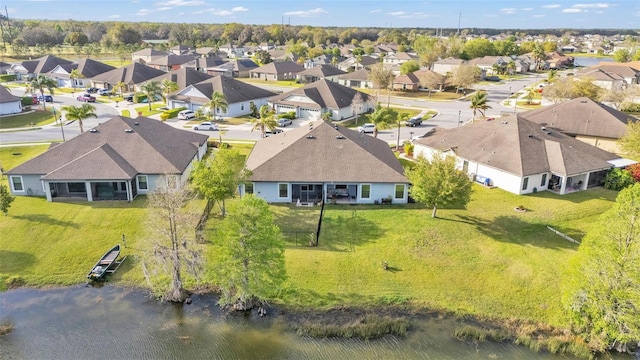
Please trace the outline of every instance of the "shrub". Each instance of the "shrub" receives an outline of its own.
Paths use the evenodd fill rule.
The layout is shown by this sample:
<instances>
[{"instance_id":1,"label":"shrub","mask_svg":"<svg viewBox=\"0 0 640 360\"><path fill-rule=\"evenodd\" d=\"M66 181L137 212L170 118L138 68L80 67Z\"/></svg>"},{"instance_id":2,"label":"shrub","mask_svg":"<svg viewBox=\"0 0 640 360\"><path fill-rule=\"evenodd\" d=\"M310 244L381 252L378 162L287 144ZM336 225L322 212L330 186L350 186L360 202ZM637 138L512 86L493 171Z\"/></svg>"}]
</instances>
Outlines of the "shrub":
<instances>
[{"instance_id":1,"label":"shrub","mask_svg":"<svg viewBox=\"0 0 640 360\"><path fill-rule=\"evenodd\" d=\"M618 191L623 189L633 184L634 183L634 179L632 175L629 171L622 169L618 168L614 168L608 173L605 179L604 187L607 189Z\"/></svg>"},{"instance_id":2,"label":"shrub","mask_svg":"<svg viewBox=\"0 0 640 360\"><path fill-rule=\"evenodd\" d=\"M414 144L409 141L405 141L403 144L403 148L405 155L410 156L410 157L413 156L414 146Z\"/></svg>"},{"instance_id":3,"label":"shrub","mask_svg":"<svg viewBox=\"0 0 640 360\"><path fill-rule=\"evenodd\" d=\"M25 96L21 98L21 102L23 106L29 106L33 105L33 98L30 96Z\"/></svg>"},{"instance_id":4,"label":"shrub","mask_svg":"<svg viewBox=\"0 0 640 360\"><path fill-rule=\"evenodd\" d=\"M408 329L410 325L408 320L403 318L395 318L383 317L376 315L366 315L352 323L344 324L319 324L306 322L297 328L297 334L301 336L307 336L319 338L331 338L335 337L344 338L355 338L367 340L378 338L387 335L406 336Z\"/></svg>"},{"instance_id":5,"label":"shrub","mask_svg":"<svg viewBox=\"0 0 640 360\"><path fill-rule=\"evenodd\" d=\"M629 172L636 182L640 182L640 163L636 164L635 164L628 167L627 170Z\"/></svg>"},{"instance_id":6,"label":"shrub","mask_svg":"<svg viewBox=\"0 0 640 360\"><path fill-rule=\"evenodd\" d=\"M181 110L186 110L186 107L178 107L180 108L169 109L164 111L161 115L161 120L165 121L166 120L170 118L175 118Z\"/></svg>"},{"instance_id":7,"label":"shrub","mask_svg":"<svg viewBox=\"0 0 640 360\"><path fill-rule=\"evenodd\" d=\"M280 119L284 118L292 120L296 119L296 112L294 111L289 111L291 112L283 113L278 115L278 119Z\"/></svg>"},{"instance_id":8,"label":"shrub","mask_svg":"<svg viewBox=\"0 0 640 360\"><path fill-rule=\"evenodd\" d=\"M160 115L160 119L163 121L165 121L169 118L169 114L165 112L164 112Z\"/></svg>"},{"instance_id":9,"label":"shrub","mask_svg":"<svg viewBox=\"0 0 640 360\"><path fill-rule=\"evenodd\" d=\"M140 103L146 99L147 98L146 94L139 93L135 93L133 97L133 102L136 103Z\"/></svg>"},{"instance_id":10,"label":"shrub","mask_svg":"<svg viewBox=\"0 0 640 360\"><path fill-rule=\"evenodd\" d=\"M0 76L0 82L6 82L15 81L17 77L15 74L3 74L1 75Z\"/></svg>"},{"instance_id":11,"label":"shrub","mask_svg":"<svg viewBox=\"0 0 640 360\"><path fill-rule=\"evenodd\" d=\"M622 105L621 111L629 113L640 113L640 104L638 103L626 103Z\"/></svg>"}]
</instances>

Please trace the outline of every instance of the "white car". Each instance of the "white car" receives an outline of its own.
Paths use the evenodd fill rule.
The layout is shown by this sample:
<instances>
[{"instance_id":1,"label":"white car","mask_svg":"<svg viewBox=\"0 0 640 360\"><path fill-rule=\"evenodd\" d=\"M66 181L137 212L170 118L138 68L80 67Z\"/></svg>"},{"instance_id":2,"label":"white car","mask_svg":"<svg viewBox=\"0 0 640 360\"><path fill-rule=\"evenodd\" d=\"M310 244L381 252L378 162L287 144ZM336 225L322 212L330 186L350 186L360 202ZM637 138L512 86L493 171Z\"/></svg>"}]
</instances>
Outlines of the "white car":
<instances>
[{"instance_id":1,"label":"white car","mask_svg":"<svg viewBox=\"0 0 640 360\"><path fill-rule=\"evenodd\" d=\"M375 129L375 124L371 123L367 123L360 126L356 129L361 133L374 133Z\"/></svg>"},{"instance_id":2,"label":"white car","mask_svg":"<svg viewBox=\"0 0 640 360\"><path fill-rule=\"evenodd\" d=\"M191 110L183 110L178 113L178 119L183 120L188 120L194 118L195 118L195 112Z\"/></svg>"},{"instance_id":3,"label":"white car","mask_svg":"<svg viewBox=\"0 0 640 360\"><path fill-rule=\"evenodd\" d=\"M283 127L285 127L289 125L292 125L292 120L285 118L280 118L282 119L278 119L277 122L278 126Z\"/></svg>"},{"instance_id":4,"label":"white car","mask_svg":"<svg viewBox=\"0 0 640 360\"><path fill-rule=\"evenodd\" d=\"M268 128L265 132L265 137L269 137L269 136L278 134L283 132L283 130L281 129L275 128L272 130L268 130Z\"/></svg>"},{"instance_id":5,"label":"white car","mask_svg":"<svg viewBox=\"0 0 640 360\"><path fill-rule=\"evenodd\" d=\"M218 130L218 125L214 123L208 122L204 122L192 128L195 130L204 130L213 131Z\"/></svg>"}]
</instances>

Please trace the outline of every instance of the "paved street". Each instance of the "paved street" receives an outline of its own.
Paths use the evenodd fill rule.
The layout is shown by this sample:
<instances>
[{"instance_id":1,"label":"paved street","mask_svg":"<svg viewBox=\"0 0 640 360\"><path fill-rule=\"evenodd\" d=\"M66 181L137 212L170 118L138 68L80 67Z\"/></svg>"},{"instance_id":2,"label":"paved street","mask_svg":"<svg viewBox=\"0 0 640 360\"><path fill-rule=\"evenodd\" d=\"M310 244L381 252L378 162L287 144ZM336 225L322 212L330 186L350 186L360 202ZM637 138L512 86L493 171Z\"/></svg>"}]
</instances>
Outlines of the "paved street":
<instances>
[{"instance_id":1,"label":"paved street","mask_svg":"<svg viewBox=\"0 0 640 360\"><path fill-rule=\"evenodd\" d=\"M395 106L422 109L424 114L431 109L437 111L436 117L426 121L420 126L412 128L401 126L400 131L400 143L414 136L421 135L435 126L450 128L462 125L472 119L472 112L468 98L451 101L431 101L427 99L419 99L396 97L391 97L391 104ZM542 80L542 77L534 75L507 82L476 86L477 89L487 90L490 108L486 113L487 117L498 116L504 113L512 113L519 109L501 104L514 92L519 91L529 84ZM56 141L62 141L62 132L59 126L49 125L36 130L22 131L0 131L0 143L34 143ZM105 104L95 102L98 118L90 118L84 121L84 128L89 129L109 119L124 109L129 109L132 116L136 114L134 107L138 107L142 104L117 103ZM248 124L234 125L226 125L222 124L220 132L216 131L210 133L210 137L217 138L239 140L257 140L261 137L258 131L251 131L252 126ZM54 106L59 112L60 106L80 104L76 99L81 91L74 94L54 93L54 103L47 103L47 108ZM379 131L378 138L394 144L397 140L397 128ZM79 126L73 122L64 126L64 135L67 140L79 135ZM172 119L166 122L173 127L184 129L190 129L190 125L186 125L186 121ZM309 120L299 119L288 127L284 128L285 131L298 127L307 126ZM285 91L289 88L268 86L271 91ZM15 89L16 96L22 95L23 90Z\"/></svg>"}]
</instances>

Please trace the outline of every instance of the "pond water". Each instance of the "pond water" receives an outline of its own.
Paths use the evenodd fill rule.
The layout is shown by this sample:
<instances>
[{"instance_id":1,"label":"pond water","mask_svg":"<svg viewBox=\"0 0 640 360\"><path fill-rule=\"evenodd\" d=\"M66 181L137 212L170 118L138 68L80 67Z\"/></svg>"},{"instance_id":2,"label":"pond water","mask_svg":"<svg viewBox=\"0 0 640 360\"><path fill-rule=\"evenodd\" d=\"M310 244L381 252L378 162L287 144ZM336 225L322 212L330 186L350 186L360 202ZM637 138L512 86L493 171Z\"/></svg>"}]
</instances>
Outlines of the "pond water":
<instances>
[{"instance_id":1,"label":"pond water","mask_svg":"<svg viewBox=\"0 0 640 360\"><path fill-rule=\"evenodd\" d=\"M575 57L574 60L574 66L588 67L592 66L597 65L601 62L611 62L615 61L613 59L609 57L605 58L589 57Z\"/></svg>"},{"instance_id":2,"label":"pond water","mask_svg":"<svg viewBox=\"0 0 640 360\"><path fill-rule=\"evenodd\" d=\"M566 359L570 357L531 352L528 348L510 344L461 342L452 337L453 330L459 325L456 320L426 317L411 320L412 328L405 339L391 336L371 341L336 339L315 339L299 337L285 326L282 316L271 315L261 318L252 314L221 313L212 296L194 296L191 305L159 303L141 291L108 286L98 288L78 287L45 290L21 289L0 293L0 324L12 323L15 329L10 333L0 337L0 359L252 359Z\"/></svg>"}]
</instances>

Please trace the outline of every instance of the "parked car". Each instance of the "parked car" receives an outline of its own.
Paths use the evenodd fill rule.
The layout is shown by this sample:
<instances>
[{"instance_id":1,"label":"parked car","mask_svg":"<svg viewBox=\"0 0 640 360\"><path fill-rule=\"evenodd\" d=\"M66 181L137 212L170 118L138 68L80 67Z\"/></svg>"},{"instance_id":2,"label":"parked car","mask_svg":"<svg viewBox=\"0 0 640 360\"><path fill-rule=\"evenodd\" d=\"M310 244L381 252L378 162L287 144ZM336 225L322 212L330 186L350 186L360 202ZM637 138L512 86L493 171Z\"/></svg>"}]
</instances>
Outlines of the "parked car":
<instances>
[{"instance_id":1,"label":"parked car","mask_svg":"<svg viewBox=\"0 0 640 360\"><path fill-rule=\"evenodd\" d=\"M208 122L204 122L192 128L195 130L204 130L213 131L218 130L218 125L214 123Z\"/></svg>"},{"instance_id":2,"label":"parked car","mask_svg":"<svg viewBox=\"0 0 640 360\"><path fill-rule=\"evenodd\" d=\"M94 93L98 91L98 89L94 87L90 87L85 90L85 91L89 93Z\"/></svg>"},{"instance_id":3,"label":"parked car","mask_svg":"<svg viewBox=\"0 0 640 360\"><path fill-rule=\"evenodd\" d=\"M411 127L420 126L422 123L422 117L420 114L409 119L405 122L405 125Z\"/></svg>"},{"instance_id":4,"label":"parked car","mask_svg":"<svg viewBox=\"0 0 640 360\"><path fill-rule=\"evenodd\" d=\"M124 101L133 102L134 94L127 94L123 96L123 99Z\"/></svg>"},{"instance_id":5,"label":"parked car","mask_svg":"<svg viewBox=\"0 0 640 360\"><path fill-rule=\"evenodd\" d=\"M178 113L178 119L183 120L188 120L196 117L195 112L191 110L183 110Z\"/></svg>"},{"instance_id":6,"label":"parked car","mask_svg":"<svg viewBox=\"0 0 640 360\"><path fill-rule=\"evenodd\" d=\"M45 102L53 102L53 98L52 95L38 95L38 99L39 101L43 101L43 98Z\"/></svg>"},{"instance_id":7,"label":"parked car","mask_svg":"<svg viewBox=\"0 0 640 360\"><path fill-rule=\"evenodd\" d=\"M77 97L77 100L83 102L95 102L96 100L96 98L88 93L86 93Z\"/></svg>"},{"instance_id":8,"label":"parked car","mask_svg":"<svg viewBox=\"0 0 640 360\"><path fill-rule=\"evenodd\" d=\"M278 126L283 127L285 127L292 124L292 120L290 119L284 118L280 118L282 119L278 119L277 122Z\"/></svg>"},{"instance_id":9,"label":"parked car","mask_svg":"<svg viewBox=\"0 0 640 360\"><path fill-rule=\"evenodd\" d=\"M112 93L110 89L100 89L96 92L100 95L106 96L108 95L112 95Z\"/></svg>"},{"instance_id":10,"label":"parked car","mask_svg":"<svg viewBox=\"0 0 640 360\"><path fill-rule=\"evenodd\" d=\"M32 95L32 104L34 105L38 105L40 102L37 96L36 95Z\"/></svg>"},{"instance_id":11,"label":"parked car","mask_svg":"<svg viewBox=\"0 0 640 360\"><path fill-rule=\"evenodd\" d=\"M265 132L265 137L268 137L272 135L278 134L283 132L283 130L281 129L276 128L272 130L268 130L268 128Z\"/></svg>"},{"instance_id":12,"label":"parked car","mask_svg":"<svg viewBox=\"0 0 640 360\"><path fill-rule=\"evenodd\" d=\"M375 130L375 124L371 123L366 123L361 126L360 126L356 129L361 133L373 133Z\"/></svg>"}]
</instances>

